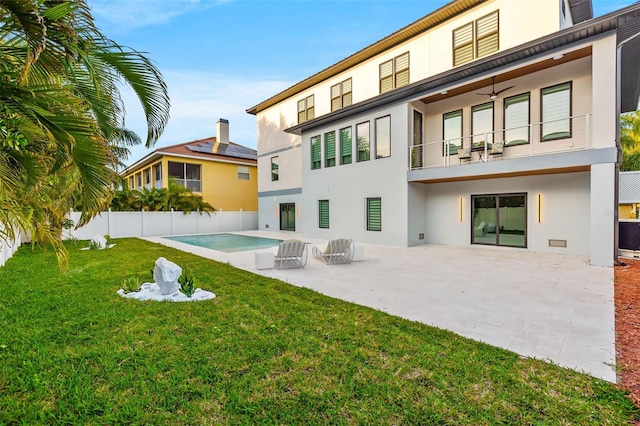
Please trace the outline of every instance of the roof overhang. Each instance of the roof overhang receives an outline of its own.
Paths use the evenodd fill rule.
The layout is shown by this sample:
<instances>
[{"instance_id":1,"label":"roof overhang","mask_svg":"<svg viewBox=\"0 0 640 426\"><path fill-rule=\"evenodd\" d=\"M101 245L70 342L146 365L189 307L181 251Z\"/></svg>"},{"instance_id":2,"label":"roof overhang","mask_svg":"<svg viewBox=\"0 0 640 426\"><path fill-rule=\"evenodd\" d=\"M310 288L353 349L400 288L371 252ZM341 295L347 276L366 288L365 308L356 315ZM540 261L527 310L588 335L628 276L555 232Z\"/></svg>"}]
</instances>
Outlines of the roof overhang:
<instances>
[{"instance_id":1,"label":"roof overhang","mask_svg":"<svg viewBox=\"0 0 640 426\"><path fill-rule=\"evenodd\" d=\"M461 66L452 71L447 71L392 91L324 115L289 128L284 131L298 135L305 131L326 125L338 119L344 119L391 104L419 97L431 92L438 92L458 83L475 79L482 75L495 75L496 71L539 57L547 56L555 52L585 43L592 39L612 31L617 31L617 38L619 42L640 31L640 4L637 3L621 10L573 26L566 29ZM621 51L621 112L636 111L640 94L640 36L626 44Z\"/></svg>"},{"instance_id":2,"label":"roof overhang","mask_svg":"<svg viewBox=\"0 0 640 426\"><path fill-rule=\"evenodd\" d=\"M256 114L282 101L348 69L412 38L419 34L431 29L452 18L488 0L454 0L438 9L388 36L370 45L335 64L290 87L270 98L246 110L250 114ZM573 0L573 2L579 2L585 0Z\"/></svg>"}]
</instances>

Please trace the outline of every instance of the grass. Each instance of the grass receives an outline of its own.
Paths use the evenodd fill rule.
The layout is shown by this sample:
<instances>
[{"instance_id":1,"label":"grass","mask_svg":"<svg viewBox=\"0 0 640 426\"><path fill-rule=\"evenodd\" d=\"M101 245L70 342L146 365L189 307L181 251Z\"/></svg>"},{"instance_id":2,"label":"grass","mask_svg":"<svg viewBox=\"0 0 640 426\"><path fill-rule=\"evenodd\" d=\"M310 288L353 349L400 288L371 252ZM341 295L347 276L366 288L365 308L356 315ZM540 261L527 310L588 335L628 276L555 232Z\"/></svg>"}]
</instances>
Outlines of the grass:
<instances>
[{"instance_id":1,"label":"grass","mask_svg":"<svg viewBox=\"0 0 640 426\"><path fill-rule=\"evenodd\" d=\"M112 249L83 251L69 242L70 268L66 275L58 272L54 253L23 247L0 271L0 424L382 424L625 424L637 411L623 391L604 381L457 336L452 333L328 297L186 253L136 239L120 239ZM152 281L150 271L160 255L190 270L201 288L217 293L214 300L187 303L140 302L115 295L126 277L138 276L142 282Z\"/></svg>"}]
</instances>

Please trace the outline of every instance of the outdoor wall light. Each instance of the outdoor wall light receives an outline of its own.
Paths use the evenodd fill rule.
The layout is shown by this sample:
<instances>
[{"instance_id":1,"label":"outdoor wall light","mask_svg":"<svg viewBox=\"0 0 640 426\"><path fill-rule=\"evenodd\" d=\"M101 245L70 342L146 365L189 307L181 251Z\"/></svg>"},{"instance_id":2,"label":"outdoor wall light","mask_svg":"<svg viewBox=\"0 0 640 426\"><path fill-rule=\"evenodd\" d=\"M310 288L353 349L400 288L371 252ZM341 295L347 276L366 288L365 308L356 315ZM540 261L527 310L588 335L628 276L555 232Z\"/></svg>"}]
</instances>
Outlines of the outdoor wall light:
<instances>
[{"instance_id":1,"label":"outdoor wall light","mask_svg":"<svg viewBox=\"0 0 640 426\"><path fill-rule=\"evenodd\" d=\"M540 223L541 223L542 202L542 195L543 194L539 193L537 195L537 222Z\"/></svg>"},{"instance_id":2,"label":"outdoor wall light","mask_svg":"<svg viewBox=\"0 0 640 426\"><path fill-rule=\"evenodd\" d=\"M557 54L552 57L553 60L559 60L563 58L564 56L564 54Z\"/></svg>"},{"instance_id":3,"label":"outdoor wall light","mask_svg":"<svg viewBox=\"0 0 640 426\"><path fill-rule=\"evenodd\" d=\"M462 222L463 222L463 197L460 197L459 200L459 221Z\"/></svg>"},{"instance_id":4,"label":"outdoor wall light","mask_svg":"<svg viewBox=\"0 0 640 426\"><path fill-rule=\"evenodd\" d=\"M299 220L300 218L300 203L296 203L296 216Z\"/></svg>"}]
</instances>

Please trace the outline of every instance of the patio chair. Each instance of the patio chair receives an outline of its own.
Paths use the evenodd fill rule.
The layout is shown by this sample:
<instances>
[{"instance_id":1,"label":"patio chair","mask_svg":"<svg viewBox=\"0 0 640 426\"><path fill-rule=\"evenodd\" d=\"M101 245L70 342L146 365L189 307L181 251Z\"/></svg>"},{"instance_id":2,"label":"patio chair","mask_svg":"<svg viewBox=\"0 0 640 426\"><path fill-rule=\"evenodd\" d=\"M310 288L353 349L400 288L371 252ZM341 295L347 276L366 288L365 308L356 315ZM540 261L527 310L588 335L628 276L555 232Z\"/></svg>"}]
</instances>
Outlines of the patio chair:
<instances>
[{"instance_id":1,"label":"patio chair","mask_svg":"<svg viewBox=\"0 0 640 426\"><path fill-rule=\"evenodd\" d=\"M488 155L493 159L494 157L498 155L502 157L504 146L504 142L496 142L491 145L491 149L488 151Z\"/></svg>"},{"instance_id":2,"label":"patio chair","mask_svg":"<svg viewBox=\"0 0 640 426\"><path fill-rule=\"evenodd\" d=\"M470 162L471 158L471 148L459 148L457 154L458 152L458 158L461 165L463 160Z\"/></svg>"},{"instance_id":3,"label":"patio chair","mask_svg":"<svg viewBox=\"0 0 640 426\"><path fill-rule=\"evenodd\" d=\"M351 263L353 259L355 250L355 242L351 239L338 239L329 241L325 250L321 251L316 247L312 247L312 253L314 258L322 260L326 265Z\"/></svg>"},{"instance_id":4,"label":"patio chair","mask_svg":"<svg viewBox=\"0 0 640 426\"><path fill-rule=\"evenodd\" d=\"M286 240L280 243L277 252L274 257L274 267L277 269L283 269L302 268L306 265L308 253L307 252L307 243L298 240L292 239L290 240Z\"/></svg>"}]
</instances>

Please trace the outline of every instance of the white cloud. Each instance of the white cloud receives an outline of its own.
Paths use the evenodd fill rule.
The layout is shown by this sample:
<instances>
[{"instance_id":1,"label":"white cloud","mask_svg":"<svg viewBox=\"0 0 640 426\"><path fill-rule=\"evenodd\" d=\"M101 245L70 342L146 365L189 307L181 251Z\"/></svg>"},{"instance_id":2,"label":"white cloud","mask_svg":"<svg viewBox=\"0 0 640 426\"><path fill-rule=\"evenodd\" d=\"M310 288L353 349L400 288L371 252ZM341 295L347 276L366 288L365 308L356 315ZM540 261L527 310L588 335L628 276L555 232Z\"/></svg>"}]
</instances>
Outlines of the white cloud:
<instances>
[{"instance_id":1,"label":"white cloud","mask_svg":"<svg viewBox=\"0 0 640 426\"><path fill-rule=\"evenodd\" d=\"M216 135L216 123L219 118L229 119L231 141L254 148L256 147L256 116L245 113L247 109L270 97L293 84L291 81L258 79L198 71L164 70L163 75L168 86L171 100L171 117L165 131L155 147L161 147ZM135 131L144 139L146 135L146 126L143 113L133 92L128 89L123 91L123 97L127 108L126 127ZM126 163L130 164L152 151L141 146L131 149L132 155Z\"/></svg>"},{"instance_id":2,"label":"white cloud","mask_svg":"<svg viewBox=\"0 0 640 426\"><path fill-rule=\"evenodd\" d=\"M90 3L92 13L96 18L110 26L120 29L125 29L129 30L137 28L165 23L170 21L176 17L194 11L200 11L233 1L231 0L200 1L200 0L120 0L92 0Z\"/></svg>"}]
</instances>

